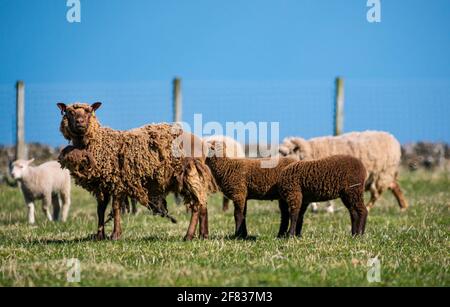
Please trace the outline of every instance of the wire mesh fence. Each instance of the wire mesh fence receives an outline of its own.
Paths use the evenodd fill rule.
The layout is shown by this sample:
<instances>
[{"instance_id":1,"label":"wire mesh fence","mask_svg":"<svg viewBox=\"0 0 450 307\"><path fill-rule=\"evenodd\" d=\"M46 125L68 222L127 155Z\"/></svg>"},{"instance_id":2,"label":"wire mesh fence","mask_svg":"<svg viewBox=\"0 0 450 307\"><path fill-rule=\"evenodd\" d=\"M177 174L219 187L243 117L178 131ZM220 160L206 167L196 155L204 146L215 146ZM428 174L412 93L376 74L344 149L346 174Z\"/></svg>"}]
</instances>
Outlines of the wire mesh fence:
<instances>
[{"instance_id":1,"label":"wire mesh fence","mask_svg":"<svg viewBox=\"0 0 450 307\"><path fill-rule=\"evenodd\" d=\"M183 121L193 125L194 114L202 114L203 123L213 121L220 122L223 126L227 122L279 122L280 132L279 141L288 136L301 136L306 138L333 134L333 124L335 85L333 80L265 81L217 81L183 80L182 86L183 106ZM27 143L38 142L54 146L66 144L59 132L59 111L56 107L56 102L91 102L100 101L104 103L98 113L102 124L118 129L127 129L154 122L172 122L172 81L168 80L130 83L48 84L26 83L25 98L25 139ZM353 79L345 79L344 132L349 131L373 129L389 131L399 138L402 143L419 140L443 141L448 142L450 138L450 80L422 81L407 80L381 81ZM2 84L0 88L0 145L11 145L15 143L15 133L16 91L14 85Z\"/></svg>"}]
</instances>

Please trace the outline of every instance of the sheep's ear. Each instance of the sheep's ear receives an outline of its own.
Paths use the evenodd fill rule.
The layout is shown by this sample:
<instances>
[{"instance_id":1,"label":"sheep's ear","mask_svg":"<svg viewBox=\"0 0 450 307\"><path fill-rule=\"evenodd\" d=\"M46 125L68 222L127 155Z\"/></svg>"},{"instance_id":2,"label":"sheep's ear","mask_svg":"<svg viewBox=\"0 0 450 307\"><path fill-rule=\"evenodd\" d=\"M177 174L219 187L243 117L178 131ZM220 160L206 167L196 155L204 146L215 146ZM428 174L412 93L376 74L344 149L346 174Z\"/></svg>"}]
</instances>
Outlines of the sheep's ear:
<instances>
[{"instance_id":1,"label":"sheep's ear","mask_svg":"<svg viewBox=\"0 0 450 307\"><path fill-rule=\"evenodd\" d=\"M98 109L99 109L102 104L101 102L96 102L91 105L92 111L93 112L94 112Z\"/></svg>"},{"instance_id":2,"label":"sheep's ear","mask_svg":"<svg viewBox=\"0 0 450 307\"><path fill-rule=\"evenodd\" d=\"M34 162L35 159L33 158L27 161L28 166L29 165Z\"/></svg>"},{"instance_id":3,"label":"sheep's ear","mask_svg":"<svg viewBox=\"0 0 450 307\"><path fill-rule=\"evenodd\" d=\"M212 157L215 156L215 141L209 141L206 143L207 149L207 155L208 157Z\"/></svg>"},{"instance_id":4,"label":"sheep's ear","mask_svg":"<svg viewBox=\"0 0 450 307\"><path fill-rule=\"evenodd\" d=\"M67 108L66 104L62 103L57 103L58 108L61 110L61 115L64 115L64 111L65 112Z\"/></svg>"}]
</instances>

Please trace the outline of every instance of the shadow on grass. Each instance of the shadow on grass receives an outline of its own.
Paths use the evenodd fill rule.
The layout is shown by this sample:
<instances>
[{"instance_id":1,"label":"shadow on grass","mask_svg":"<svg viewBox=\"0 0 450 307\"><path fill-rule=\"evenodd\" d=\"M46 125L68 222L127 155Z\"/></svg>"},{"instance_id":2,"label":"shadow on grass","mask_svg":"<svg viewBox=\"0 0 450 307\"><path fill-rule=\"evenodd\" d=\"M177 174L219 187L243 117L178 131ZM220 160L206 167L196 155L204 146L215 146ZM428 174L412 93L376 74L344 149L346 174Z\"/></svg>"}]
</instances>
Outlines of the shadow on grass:
<instances>
[{"instance_id":1,"label":"shadow on grass","mask_svg":"<svg viewBox=\"0 0 450 307\"><path fill-rule=\"evenodd\" d=\"M111 240L108 238L104 240L96 240L95 235L92 234L85 237L78 238L62 239L49 239L43 238L30 241L31 244L58 245L70 245L78 243L95 242L95 243L106 242L114 242L116 241ZM164 236L153 235L148 237L136 238L123 238L118 241L117 242L121 242L126 243L126 242L135 243L151 243L172 242L176 243L181 242L192 242L190 241L183 241L183 237L178 235ZM214 241L218 240L235 241L244 241L257 242L257 236L249 236L245 238L239 238L233 235L227 235L225 236L212 236L208 239L201 239L196 237L191 241Z\"/></svg>"},{"instance_id":2,"label":"shadow on grass","mask_svg":"<svg viewBox=\"0 0 450 307\"><path fill-rule=\"evenodd\" d=\"M142 238L136 238L124 239L125 241L138 242L138 241L143 242L192 242L190 241L184 241L182 236L177 235L169 236L161 236L153 235L155 236L150 236ZM256 241L258 237L254 236L249 236L246 238L238 238L233 235L226 235L224 236L211 236L207 239L202 239L198 237L194 237L193 241L217 241L221 240L234 241Z\"/></svg>"},{"instance_id":3,"label":"shadow on grass","mask_svg":"<svg viewBox=\"0 0 450 307\"><path fill-rule=\"evenodd\" d=\"M44 238L31 241L32 244L36 244L55 245L62 245L78 243L91 242L103 242L101 241L97 241L94 236L95 235L88 235L88 236L80 238L62 239L46 239ZM110 241L108 240L103 240L106 241Z\"/></svg>"}]
</instances>

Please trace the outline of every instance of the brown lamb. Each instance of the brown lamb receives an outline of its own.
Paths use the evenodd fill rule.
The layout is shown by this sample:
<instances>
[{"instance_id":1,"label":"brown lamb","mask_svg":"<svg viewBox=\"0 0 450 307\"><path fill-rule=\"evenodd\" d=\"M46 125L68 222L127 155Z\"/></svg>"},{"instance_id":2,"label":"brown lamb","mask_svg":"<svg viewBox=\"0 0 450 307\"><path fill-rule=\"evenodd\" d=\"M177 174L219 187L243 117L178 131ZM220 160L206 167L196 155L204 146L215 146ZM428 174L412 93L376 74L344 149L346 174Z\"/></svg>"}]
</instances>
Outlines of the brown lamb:
<instances>
[{"instance_id":1,"label":"brown lamb","mask_svg":"<svg viewBox=\"0 0 450 307\"><path fill-rule=\"evenodd\" d=\"M334 155L348 155L360 159L367 171L365 187L366 191L370 191L371 197L367 205L368 209L372 208L383 192L387 189L391 190L397 200L398 204L403 211L409 206L398 183L397 177L401 158L401 147L399 141L392 135L386 132L380 131L365 131L363 132L352 132L337 136L329 136L313 138L308 140L295 137L285 139L279 149L281 155L295 157L301 160L305 161L321 159Z\"/></svg>"},{"instance_id":2,"label":"brown lamb","mask_svg":"<svg viewBox=\"0 0 450 307\"><path fill-rule=\"evenodd\" d=\"M363 193L364 193L366 174L366 169L360 160L351 156L341 155L337 155L326 158L310 161L302 161L296 162L284 168L280 175L279 187L279 191L282 198L288 205L288 211L282 211L282 222L280 228L280 234L286 233L290 219L289 236L299 235L300 237L303 223L303 218L308 206L312 202L318 202L331 200L340 198L350 213L352 230L352 235L362 235L364 232L368 212L364 203Z\"/></svg>"},{"instance_id":3,"label":"brown lamb","mask_svg":"<svg viewBox=\"0 0 450 307\"><path fill-rule=\"evenodd\" d=\"M280 197L277 185L281 171L288 165L298 160L294 159L280 157L274 158L272 167L264 168L262 162L268 162L270 158L264 159L227 158L216 152L224 152L223 148L218 148L226 144L213 142L210 143L210 151L206 159L206 163L209 167L221 192L234 203L235 232L235 236L239 238L244 238L248 235L246 223L247 200L251 199L264 200L279 200L279 206L281 211L288 206ZM279 236L283 235L280 231Z\"/></svg>"},{"instance_id":4,"label":"brown lamb","mask_svg":"<svg viewBox=\"0 0 450 307\"><path fill-rule=\"evenodd\" d=\"M57 104L63 115L60 127L63 136L72 143L61 152L59 159L62 166L69 169L78 184L95 195L98 205L97 209L98 221L97 239L104 239L105 210L111 197L113 201L113 208L114 228L111 239L119 239L122 232L120 221L120 208L126 197L131 197L154 211L167 215L165 197L170 192L178 192L192 205L191 221L185 239L189 240L193 238L198 221L200 220L200 236L204 238L208 237L207 208L207 195L209 190L214 191L215 185L208 168L201 159L186 157L179 139L183 132L168 124L154 124L127 131L119 131L100 126L95 113L102 103L95 103L91 105L78 103L67 106L62 103Z\"/></svg>"}]
</instances>

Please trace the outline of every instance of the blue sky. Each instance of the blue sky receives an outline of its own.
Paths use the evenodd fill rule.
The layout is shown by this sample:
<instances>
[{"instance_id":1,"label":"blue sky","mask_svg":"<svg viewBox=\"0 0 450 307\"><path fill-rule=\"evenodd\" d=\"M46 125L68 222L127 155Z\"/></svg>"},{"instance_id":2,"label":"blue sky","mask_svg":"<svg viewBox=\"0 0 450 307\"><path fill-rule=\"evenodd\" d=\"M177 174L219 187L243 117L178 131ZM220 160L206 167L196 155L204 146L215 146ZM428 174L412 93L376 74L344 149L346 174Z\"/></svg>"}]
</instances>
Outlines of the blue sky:
<instances>
[{"instance_id":1,"label":"blue sky","mask_svg":"<svg viewBox=\"0 0 450 307\"><path fill-rule=\"evenodd\" d=\"M149 122L170 121L170 82L175 75L182 76L184 93L184 119L191 121L193 113L203 113L204 120L231 121L280 121L281 137L290 135L315 136L332 133L332 106L334 77L340 75L346 78L346 109L345 130L381 129L393 132L403 143L420 139L450 142L450 0L382 0L381 23L368 23L366 19L366 0L232 0L226 1L204 0L185 1L181 0L81 0L81 23L71 24L66 21L66 0L0 0L0 104L3 110L0 115L0 143L13 143L14 85L19 78L27 83L27 140L59 144L62 140L57 130L58 114L54 106L57 101L104 101L101 120L114 128L125 129Z\"/></svg>"}]
</instances>

